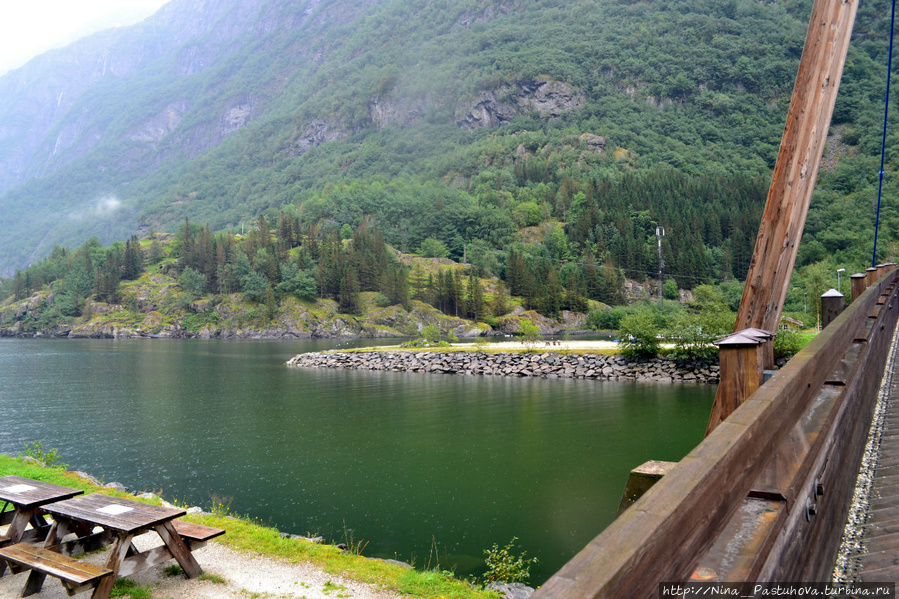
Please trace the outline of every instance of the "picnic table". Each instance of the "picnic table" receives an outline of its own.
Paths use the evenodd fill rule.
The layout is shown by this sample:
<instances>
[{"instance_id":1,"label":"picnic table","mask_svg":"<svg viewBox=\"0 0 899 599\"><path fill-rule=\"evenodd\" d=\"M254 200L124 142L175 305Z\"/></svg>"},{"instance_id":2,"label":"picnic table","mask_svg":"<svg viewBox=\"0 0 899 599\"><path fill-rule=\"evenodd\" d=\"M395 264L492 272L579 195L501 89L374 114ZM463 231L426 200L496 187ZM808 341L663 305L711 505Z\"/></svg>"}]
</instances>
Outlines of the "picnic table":
<instances>
[{"instance_id":1,"label":"picnic table","mask_svg":"<svg viewBox=\"0 0 899 599\"><path fill-rule=\"evenodd\" d=\"M42 509L52 516L54 522L47 535L42 547L22 543L0 549L0 557L31 570L22 593L23 597L39 592L47 575L59 578L70 594L85 587L94 587L92 599L106 599L116 579L167 561L174 558L189 578L195 578L203 572L191 552L191 545L200 545L210 538L223 534L224 530L185 523L180 527L174 520L187 513L182 509L168 508L100 494L88 494L46 505ZM64 537L72 531L79 535L99 527L104 531L93 536L104 535L111 540L111 547L104 567L89 564L63 555ZM141 552L131 543L135 537L153 530L162 539L163 545Z\"/></svg>"},{"instance_id":2,"label":"picnic table","mask_svg":"<svg viewBox=\"0 0 899 599\"><path fill-rule=\"evenodd\" d=\"M0 476L0 500L3 504L3 510L0 514L0 526L10 525L4 535L0 535L0 547L25 541L36 542L43 541L51 526L43 517L41 509L45 505L82 494L81 490L12 475ZM4 575L7 562L0 560L0 576ZM14 508L8 511L9 504Z\"/></svg>"}]
</instances>

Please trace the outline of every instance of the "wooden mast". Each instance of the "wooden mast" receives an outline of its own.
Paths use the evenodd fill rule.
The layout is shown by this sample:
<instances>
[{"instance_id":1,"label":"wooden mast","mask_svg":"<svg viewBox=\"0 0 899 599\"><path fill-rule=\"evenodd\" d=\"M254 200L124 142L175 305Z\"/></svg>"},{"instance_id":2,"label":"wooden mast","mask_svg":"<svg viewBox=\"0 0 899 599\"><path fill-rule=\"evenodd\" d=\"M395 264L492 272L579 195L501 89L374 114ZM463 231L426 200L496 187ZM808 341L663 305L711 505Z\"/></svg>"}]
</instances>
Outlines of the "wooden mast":
<instances>
[{"instance_id":1,"label":"wooden mast","mask_svg":"<svg viewBox=\"0 0 899 599\"><path fill-rule=\"evenodd\" d=\"M775 332L778 327L827 136L857 9L857 0L815 0L784 131L734 331L752 328ZM745 372L738 368L727 368L722 360L719 386L706 434L710 432L744 401L742 389L756 388L762 381L746 382L747 377L758 377L755 369ZM765 364L764 368L771 368L774 364Z\"/></svg>"}]
</instances>

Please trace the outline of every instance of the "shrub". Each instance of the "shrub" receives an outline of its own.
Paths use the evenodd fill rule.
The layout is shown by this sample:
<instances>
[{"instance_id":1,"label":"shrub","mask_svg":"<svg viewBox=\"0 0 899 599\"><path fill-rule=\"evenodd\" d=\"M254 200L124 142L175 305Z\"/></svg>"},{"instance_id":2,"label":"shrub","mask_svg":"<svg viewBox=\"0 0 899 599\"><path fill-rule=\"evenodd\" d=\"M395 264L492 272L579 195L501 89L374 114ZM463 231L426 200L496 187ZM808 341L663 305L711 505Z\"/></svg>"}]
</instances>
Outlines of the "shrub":
<instances>
[{"instance_id":1,"label":"shrub","mask_svg":"<svg viewBox=\"0 0 899 599\"><path fill-rule=\"evenodd\" d=\"M666 330L665 336L675 345L674 356L680 358L695 359L711 359L717 355L718 349L713 345L714 341L731 333L734 327L735 315L727 310L717 310L711 309L696 313L683 313L673 316L670 326Z\"/></svg>"},{"instance_id":2,"label":"shrub","mask_svg":"<svg viewBox=\"0 0 899 599\"><path fill-rule=\"evenodd\" d=\"M676 282L672 277L664 281L663 288L663 298L671 300L678 300L680 296L678 286Z\"/></svg>"},{"instance_id":3,"label":"shrub","mask_svg":"<svg viewBox=\"0 0 899 599\"><path fill-rule=\"evenodd\" d=\"M446 245L441 241L435 238L428 238L423 240L419 247L418 252L420 256L428 258L444 258L449 255L449 251Z\"/></svg>"},{"instance_id":4,"label":"shrub","mask_svg":"<svg viewBox=\"0 0 899 599\"><path fill-rule=\"evenodd\" d=\"M183 290L189 293L193 297L202 296L206 291L207 281L205 275L194 269L188 266L184 270L178 279L179 284Z\"/></svg>"},{"instance_id":5,"label":"shrub","mask_svg":"<svg viewBox=\"0 0 899 599\"><path fill-rule=\"evenodd\" d=\"M514 536L507 545L500 549L495 543L492 548L484 551L487 568L484 577L487 582L503 582L507 583L524 582L529 578L530 567L538 562L537 558L526 558L526 551L516 556L512 554L512 549L518 538Z\"/></svg>"},{"instance_id":6,"label":"shrub","mask_svg":"<svg viewBox=\"0 0 899 599\"><path fill-rule=\"evenodd\" d=\"M54 463L60 461L61 457L57 448L50 448L44 450L42 441L34 441L24 445L26 455L35 459L47 466L54 465ZM60 463L55 465L59 467L64 469L68 467L68 464Z\"/></svg>"},{"instance_id":7,"label":"shrub","mask_svg":"<svg viewBox=\"0 0 899 599\"><path fill-rule=\"evenodd\" d=\"M373 297L372 302L376 307L385 308L390 306L391 304L390 300L381 292L377 292Z\"/></svg>"},{"instance_id":8,"label":"shrub","mask_svg":"<svg viewBox=\"0 0 899 599\"><path fill-rule=\"evenodd\" d=\"M615 307L608 309L594 310L590 311L587 317L586 326L593 330L619 330L622 318L628 313L624 307Z\"/></svg>"},{"instance_id":9,"label":"shrub","mask_svg":"<svg viewBox=\"0 0 899 599\"><path fill-rule=\"evenodd\" d=\"M441 334L441 330L439 326L435 323L431 323L422 328L420 335L423 340L428 344L435 344L438 340Z\"/></svg>"},{"instance_id":10,"label":"shrub","mask_svg":"<svg viewBox=\"0 0 899 599\"><path fill-rule=\"evenodd\" d=\"M520 331L525 342L530 345L535 344L540 340L542 333L540 327L528 319L523 318L519 322Z\"/></svg>"},{"instance_id":11,"label":"shrub","mask_svg":"<svg viewBox=\"0 0 899 599\"><path fill-rule=\"evenodd\" d=\"M799 333L788 330L779 330L775 336L773 342L774 359L787 359L798 353L807 342Z\"/></svg>"},{"instance_id":12,"label":"shrub","mask_svg":"<svg viewBox=\"0 0 899 599\"><path fill-rule=\"evenodd\" d=\"M652 313L647 310L640 310L629 314L622 318L619 333L622 354L631 359L651 356L658 353L659 343L657 335L659 330L654 321Z\"/></svg>"}]
</instances>

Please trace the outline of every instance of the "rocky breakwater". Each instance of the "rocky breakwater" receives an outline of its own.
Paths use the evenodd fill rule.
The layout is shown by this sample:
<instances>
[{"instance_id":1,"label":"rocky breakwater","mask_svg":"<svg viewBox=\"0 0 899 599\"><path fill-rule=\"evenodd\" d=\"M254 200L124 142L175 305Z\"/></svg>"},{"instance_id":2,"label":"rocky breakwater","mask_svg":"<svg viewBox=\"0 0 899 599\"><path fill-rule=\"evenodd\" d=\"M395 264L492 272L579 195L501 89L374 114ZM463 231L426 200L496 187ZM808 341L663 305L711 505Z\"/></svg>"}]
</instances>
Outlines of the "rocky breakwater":
<instances>
[{"instance_id":1,"label":"rocky breakwater","mask_svg":"<svg viewBox=\"0 0 899 599\"><path fill-rule=\"evenodd\" d=\"M336 351L299 354L287 361L288 366L302 367L447 374L590 379L616 381L637 381L717 383L719 378L718 364L699 361L681 361L661 356L651 359L631 361L623 357L588 353L532 352L499 353L466 351Z\"/></svg>"}]
</instances>

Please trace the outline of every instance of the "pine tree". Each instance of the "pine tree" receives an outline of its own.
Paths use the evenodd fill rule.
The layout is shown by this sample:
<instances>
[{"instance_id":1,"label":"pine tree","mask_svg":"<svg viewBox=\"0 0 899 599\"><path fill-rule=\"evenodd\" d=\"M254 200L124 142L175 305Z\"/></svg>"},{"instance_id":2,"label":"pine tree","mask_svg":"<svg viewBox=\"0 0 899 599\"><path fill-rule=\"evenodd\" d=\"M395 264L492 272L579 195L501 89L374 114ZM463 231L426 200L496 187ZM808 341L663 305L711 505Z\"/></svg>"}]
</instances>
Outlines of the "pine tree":
<instances>
[{"instance_id":1,"label":"pine tree","mask_svg":"<svg viewBox=\"0 0 899 599\"><path fill-rule=\"evenodd\" d=\"M143 263L144 259L139 240L136 235L132 235L130 239L126 242L123 260L122 277L127 280L134 280L140 277L143 270Z\"/></svg>"},{"instance_id":2,"label":"pine tree","mask_svg":"<svg viewBox=\"0 0 899 599\"><path fill-rule=\"evenodd\" d=\"M496 290L494 293L492 308L493 315L496 317L501 317L509 312L509 299L504 285L502 281L497 281L496 286Z\"/></svg>"},{"instance_id":3,"label":"pine tree","mask_svg":"<svg viewBox=\"0 0 899 599\"><path fill-rule=\"evenodd\" d=\"M480 280L475 274L472 268L468 281L468 314L476 323L486 314L486 304Z\"/></svg>"},{"instance_id":4,"label":"pine tree","mask_svg":"<svg viewBox=\"0 0 899 599\"><path fill-rule=\"evenodd\" d=\"M340 282L339 297L338 296L339 312L347 314L357 314L359 309L358 296L360 290L358 280L355 274L352 270L347 270Z\"/></svg>"},{"instance_id":5,"label":"pine tree","mask_svg":"<svg viewBox=\"0 0 899 599\"><path fill-rule=\"evenodd\" d=\"M13 292L14 300L20 300L25 298L26 294L25 278L21 270L17 269L14 276L13 283Z\"/></svg>"}]
</instances>

